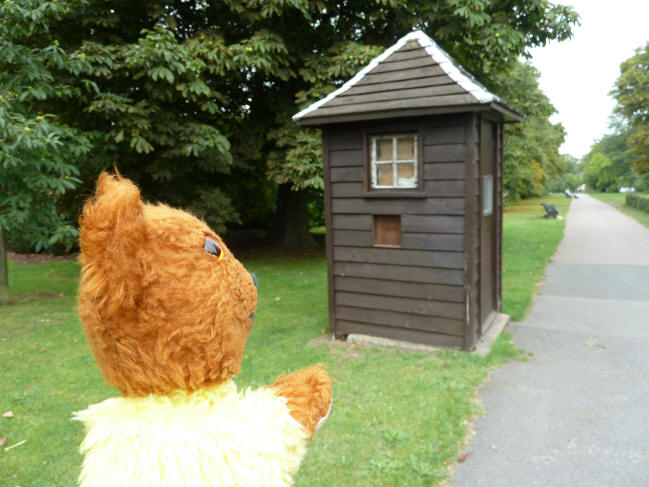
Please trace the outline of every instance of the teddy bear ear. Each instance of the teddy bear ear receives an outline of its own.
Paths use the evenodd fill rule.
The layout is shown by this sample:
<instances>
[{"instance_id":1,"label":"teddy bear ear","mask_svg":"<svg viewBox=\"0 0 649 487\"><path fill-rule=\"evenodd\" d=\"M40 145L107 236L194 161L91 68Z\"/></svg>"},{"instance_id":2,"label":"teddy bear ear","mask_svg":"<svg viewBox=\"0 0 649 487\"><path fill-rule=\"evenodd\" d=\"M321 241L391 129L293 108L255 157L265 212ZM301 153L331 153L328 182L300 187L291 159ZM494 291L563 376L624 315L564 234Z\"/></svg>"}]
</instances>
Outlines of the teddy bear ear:
<instances>
[{"instance_id":1,"label":"teddy bear ear","mask_svg":"<svg viewBox=\"0 0 649 487\"><path fill-rule=\"evenodd\" d=\"M81 230L85 232L93 232L107 238L112 234L128 234L132 232L138 233L143 225L142 219L143 205L138 188L129 180L103 172L99 176L95 196L84 205L82 217L80 221Z\"/></svg>"},{"instance_id":2,"label":"teddy bear ear","mask_svg":"<svg viewBox=\"0 0 649 487\"><path fill-rule=\"evenodd\" d=\"M82 216L79 221L80 231L81 260L84 267L91 266L98 271L102 269L111 275L106 277L112 280L124 278L137 272L137 251L142 248L145 236L145 228L143 216L144 205L140 197L140 191L132 182L119 176L102 173L99 177L95 195L84 206Z\"/></svg>"}]
</instances>

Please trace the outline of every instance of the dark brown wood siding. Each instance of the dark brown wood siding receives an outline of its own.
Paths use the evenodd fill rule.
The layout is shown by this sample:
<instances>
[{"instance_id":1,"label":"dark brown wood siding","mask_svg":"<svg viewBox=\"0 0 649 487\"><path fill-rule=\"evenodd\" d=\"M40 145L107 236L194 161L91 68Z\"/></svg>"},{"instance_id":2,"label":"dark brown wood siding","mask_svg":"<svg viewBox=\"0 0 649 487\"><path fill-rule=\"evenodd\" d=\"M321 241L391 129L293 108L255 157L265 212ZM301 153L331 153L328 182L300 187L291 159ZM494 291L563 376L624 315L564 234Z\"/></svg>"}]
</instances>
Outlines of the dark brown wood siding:
<instances>
[{"instance_id":1,"label":"dark brown wood siding","mask_svg":"<svg viewBox=\"0 0 649 487\"><path fill-rule=\"evenodd\" d=\"M466 270L465 295L467 311L466 320L465 348L470 349L474 346L479 338L479 293L480 287L479 282L480 254L479 250L480 218L481 205L480 198L479 154L480 148L480 120L478 114L472 114L466 121L467 140L466 169L467 192L465 237L466 239L465 254Z\"/></svg>"},{"instance_id":2,"label":"dark brown wood siding","mask_svg":"<svg viewBox=\"0 0 649 487\"><path fill-rule=\"evenodd\" d=\"M338 334L360 333L430 344L458 347L465 347L466 313L465 274L466 191L467 121L472 115L454 115L405 121L407 127L415 127L422 140L420 155L423 161L422 184L416 194L383 192L379 194L369 194L366 186L368 167L366 141L367 133L395 132L395 121L385 123L334 125L326 127L324 141L328 223L327 244L331 285L330 308L332 331ZM373 245L373 215L397 215L401 217L401 248L386 248Z\"/></svg>"},{"instance_id":3,"label":"dark brown wood siding","mask_svg":"<svg viewBox=\"0 0 649 487\"><path fill-rule=\"evenodd\" d=\"M502 313L502 271L503 267L502 256L503 220L504 204L503 202L504 196L503 190L504 170L503 123L499 122L497 125L497 160L496 169L497 173L496 182L496 206L495 208L497 221L496 266L496 283L497 311Z\"/></svg>"}]
</instances>

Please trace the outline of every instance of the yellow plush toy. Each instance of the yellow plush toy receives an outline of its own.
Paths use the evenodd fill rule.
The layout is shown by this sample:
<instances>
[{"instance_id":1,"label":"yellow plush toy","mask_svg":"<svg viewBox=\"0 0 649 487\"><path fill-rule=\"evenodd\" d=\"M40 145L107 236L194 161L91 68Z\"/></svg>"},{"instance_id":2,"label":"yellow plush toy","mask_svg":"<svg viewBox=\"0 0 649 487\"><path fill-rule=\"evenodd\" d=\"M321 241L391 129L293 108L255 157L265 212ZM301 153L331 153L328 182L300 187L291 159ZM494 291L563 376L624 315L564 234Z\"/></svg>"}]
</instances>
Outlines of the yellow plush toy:
<instances>
[{"instance_id":1,"label":"yellow plush toy","mask_svg":"<svg viewBox=\"0 0 649 487\"><path fill-rule=\"evenodd\" d=\"M239 391L230 377L240 372L242 355L256 308L256 282L205 223L188 213L165 206L142 203L138 188L128 180L103 173L99 178L96 194L84 207L80 235L82 276L79 291L79 311L91 349L106 380L123 394L91 406L75 415L87 430L81 448L84 458L80 481L81 487L289 486L305 452L306 445L331 408L331 382L324 368L316 365L278 378L275 383L257 390Z\"/></svg>"}]
</instances>

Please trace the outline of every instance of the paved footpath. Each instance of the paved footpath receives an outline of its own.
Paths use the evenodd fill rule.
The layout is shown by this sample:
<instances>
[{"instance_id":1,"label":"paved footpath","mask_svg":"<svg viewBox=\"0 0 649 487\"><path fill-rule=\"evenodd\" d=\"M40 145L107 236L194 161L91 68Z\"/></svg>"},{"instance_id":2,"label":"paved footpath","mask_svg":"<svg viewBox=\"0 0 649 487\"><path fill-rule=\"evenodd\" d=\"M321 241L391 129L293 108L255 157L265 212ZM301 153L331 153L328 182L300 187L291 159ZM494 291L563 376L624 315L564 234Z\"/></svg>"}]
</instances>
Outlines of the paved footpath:
<instances>
[{"instance_id":1,"label":"paved footpath","mask_svg":"<svg viewBox=\"0 0 649 487\"><path fill-rule=\"evenodd\" d=\"M451 484L457 487L532 487L604 487L649 486L649 230L612 207L586 195L579 195L568 214L564 238L546 274L533 308L525 322L509 325L518 347L533 353L529 362L514 361L494 371L480 393L486 415L477 420L466 460L458 465Z\"/></svg>"}]
</instances>

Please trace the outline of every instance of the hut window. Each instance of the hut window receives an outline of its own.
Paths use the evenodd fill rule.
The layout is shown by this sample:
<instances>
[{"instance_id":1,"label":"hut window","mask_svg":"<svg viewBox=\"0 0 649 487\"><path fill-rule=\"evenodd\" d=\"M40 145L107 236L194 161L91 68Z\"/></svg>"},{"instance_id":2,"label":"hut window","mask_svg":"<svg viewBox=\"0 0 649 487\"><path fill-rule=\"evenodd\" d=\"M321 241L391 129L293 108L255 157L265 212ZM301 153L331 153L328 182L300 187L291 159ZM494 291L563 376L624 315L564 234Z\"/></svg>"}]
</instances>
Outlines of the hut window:
<instances>
[{"instance_id":1,"label":"hut window","mask_svg":"<svg viewBox=\"0 0 649 487\"><path fill-rule=\"evenodd\" d=\"M418 187L417 174L417 135L378 136L371 137L371 160L372 188L414 188Z\"/></svg>"},{"instance_id":2,"label":"hut window","mask_svg":"<svg viewBox=\"0 0 649 487\"><path fill-rule=\"evenodd\" d=\"M493 212L493 177L490 175L484 175L483 178L483 216L490 216Z\"/></svg>"},{"instance_id":3,"label":"hut window","mask_svg":"<svg viewBox=\"0 0 649 487\"><path fill-rule=\"evenodd\" d=\"M398 215L374 215L374 246L397 247L401 247L401 217Z\"/></svg>"}]
</instances>

